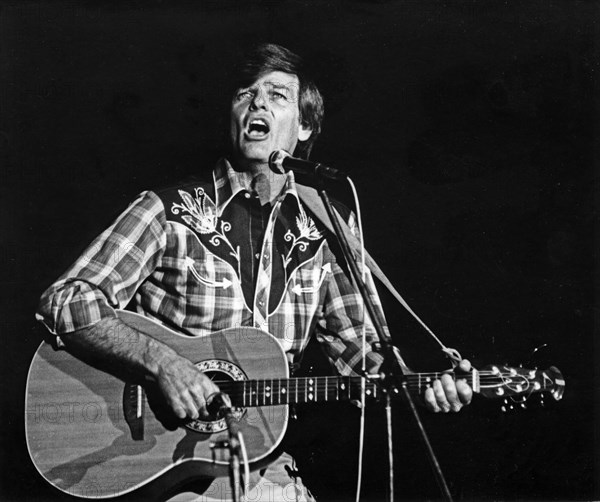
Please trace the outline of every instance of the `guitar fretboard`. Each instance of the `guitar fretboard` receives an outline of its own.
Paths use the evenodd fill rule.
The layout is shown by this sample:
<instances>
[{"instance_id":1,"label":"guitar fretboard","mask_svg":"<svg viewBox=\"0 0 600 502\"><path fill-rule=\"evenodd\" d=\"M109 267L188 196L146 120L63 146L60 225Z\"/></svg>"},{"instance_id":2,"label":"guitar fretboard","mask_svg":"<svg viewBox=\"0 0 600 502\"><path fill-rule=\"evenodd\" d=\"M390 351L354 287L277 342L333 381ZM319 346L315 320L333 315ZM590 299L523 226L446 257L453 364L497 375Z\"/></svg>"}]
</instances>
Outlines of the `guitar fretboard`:
<instances>
[{"instance_id":1,"label":"guitar fretboard","mask_svg":"<svg viewBox=\"0 0 600 502\"><path fill-rule=\"evenodd\" d=\"M362 379L358 377L335 377L309 377L286 379L270 379L214 382L219 386L220 390L228 394L235 406L244 407L278 405L313 402L341 401L360 398L361 386ZM365 382L366 394L371 397L377 397L378 389L372 382Z\"/></svg>"},{"instance_id":2,"label":"guitar fretboard","mask_svg":"<svg viewBox=\"0 0 600 502\"><path fill-rule=\"evenodd\" d=\"M270 379L231 381L219 381L215 382L223 392L229 395L234 406L243 407L279 405L314 402L341 401L347 400L360 399L361 391L361 386L364 382L366 396L370 398L378 398L381 394L381 390L374 382L366 380L361 377L318 376L286 379ZM414 393L420 393L430 386L434 380L439 379L443 373L415 373L406 375L406 383L409 390ZM467 378L472 386L476 378L473 373L460 378ZM454 377L454 373L449 374Z\"/></svg>"}]
</instances>

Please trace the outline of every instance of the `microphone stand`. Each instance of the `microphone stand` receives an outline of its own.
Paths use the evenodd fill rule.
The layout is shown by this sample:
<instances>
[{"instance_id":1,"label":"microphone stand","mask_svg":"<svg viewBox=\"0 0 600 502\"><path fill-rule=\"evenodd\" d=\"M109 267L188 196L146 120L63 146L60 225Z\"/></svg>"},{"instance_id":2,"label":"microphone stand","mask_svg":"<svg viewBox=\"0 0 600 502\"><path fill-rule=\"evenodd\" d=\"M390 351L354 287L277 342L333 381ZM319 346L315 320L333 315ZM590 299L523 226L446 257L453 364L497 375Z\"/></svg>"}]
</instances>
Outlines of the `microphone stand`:
<instances>
[{"instance_id":1,"label":"microphone stand","mask_svg":"<svg viewBox=\"0 0 600 502\"><path fill-rule=\"evenodd\" d=\"M240 500L241 485L240 466L240 431L238 423L234 415L230 398L225 393L217 393L209 396L209 412L217 408L216 416L220 418L224 418L226 423L229 434L229 440L228 444L230 453L230 479L232 491L232 501L237 502ZM244 482L248 483L249 479Z\"/></svg>"},{"instance_id":2,"label":"microphone stand","mask_svg":"<svg viewBox=\"0 0 600 502\"><path fill-rule=\"evenodd\" d=\"M350 269L353 279L357 285L380 341L384 360L381 369L381 377L377 378L380 382L386 395L388 411L388 421L390 416L391 402L390 394L399 392L400 388L409 405L410 409L418 427L428 455L436 481L445 500L451 502L452 498L440 466L423 425L412 397L408 390L406 379L404 373L394 352L394 347L390 338L384 330L382 321L370 297L356 261L352 253L335 211L320 179L318 191L332 224L343 254ZM393 502L393 458L390 452L390 490L391 502ZM391 442L391 423L390 421L389 438Z\"/></svg>"},{"instance_id":3,"label":"microphone stand","mask_svg":"<svg viewBox=\"0 0 600 502\"><path fill-rule=\"evenodd\" d=\"M240 451L239 428L236 420L230 407L226 407L222 412L228 427L229 433L230 464L232 491L232 498L234 502L241 500L240 495L241 491L240 460Z\"/></svg>"}]
</instances>

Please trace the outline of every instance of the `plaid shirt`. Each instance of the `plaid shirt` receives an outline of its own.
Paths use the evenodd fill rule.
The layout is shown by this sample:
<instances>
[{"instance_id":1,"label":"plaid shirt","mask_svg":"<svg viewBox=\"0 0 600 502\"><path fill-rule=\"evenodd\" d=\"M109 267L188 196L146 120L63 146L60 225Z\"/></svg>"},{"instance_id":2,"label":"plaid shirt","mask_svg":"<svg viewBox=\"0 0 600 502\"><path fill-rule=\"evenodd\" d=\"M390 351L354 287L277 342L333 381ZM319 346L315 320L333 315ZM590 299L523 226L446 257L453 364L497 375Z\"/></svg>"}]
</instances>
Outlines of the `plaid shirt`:
<instances>
[{"instance_id":1,"label":"plaid shirt","mask_svg":"<svg viewBox=\"0 0 600 502\"><path fill-rule=\"evenodd\" d=\"M297 362L314 329L328 357L341 375L356 373L361 369L361 340L364 315L362 299L351 283L328 242L328 232L301 203L296 192L293 173L289 173L283 192L259 223L244 220L252 195L238 175L224 158L216 165L211 182L193 182L158 192L147 191L141 194L106 231L97 237L69 269L43 293L36 317L56 336L96 324L102 317L114 317L116 310L131 305L137 312L190 336L199 336L229 327L252 326L268 331L278 339L291 362ZM378 367L382 357L371 350L371 344L378 339L367 316L366 328L367 369ZM367 283L379 308L379 302L370 274ZM260 241L250 235L252 228L259 229ZM261 253L248 253L256 247Z\"/></svg>"}]
</instances>

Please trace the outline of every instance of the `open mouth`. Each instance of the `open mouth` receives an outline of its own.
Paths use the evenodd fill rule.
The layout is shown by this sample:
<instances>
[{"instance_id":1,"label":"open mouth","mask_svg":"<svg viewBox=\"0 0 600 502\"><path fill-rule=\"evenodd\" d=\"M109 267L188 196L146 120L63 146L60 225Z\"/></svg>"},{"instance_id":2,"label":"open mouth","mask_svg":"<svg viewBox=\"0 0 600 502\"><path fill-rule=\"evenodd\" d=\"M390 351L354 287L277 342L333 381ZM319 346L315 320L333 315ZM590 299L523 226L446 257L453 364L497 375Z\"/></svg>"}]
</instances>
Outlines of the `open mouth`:
<instances>
[{"instance_id":1,"label":"open mouth","mask_svg":"<svg viewBox=\"0 0 600 502\"><path fill-rule=\"evenodd\" d=\"M247 134L250 138L255 139L261 139L267 136L270 131L270 126L265 120L261 119L252 119L249 123L247 127Z\"/></svg>"}]
</instances>

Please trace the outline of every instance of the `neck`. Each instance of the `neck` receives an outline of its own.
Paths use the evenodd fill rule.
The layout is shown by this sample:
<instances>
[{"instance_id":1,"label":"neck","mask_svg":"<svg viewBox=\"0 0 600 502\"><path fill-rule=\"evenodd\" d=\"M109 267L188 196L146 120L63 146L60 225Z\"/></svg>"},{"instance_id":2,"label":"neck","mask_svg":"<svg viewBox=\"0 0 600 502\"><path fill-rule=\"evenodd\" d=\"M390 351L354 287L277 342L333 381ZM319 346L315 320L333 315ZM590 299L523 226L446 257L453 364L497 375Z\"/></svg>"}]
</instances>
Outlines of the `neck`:
<instances>
[{"instance_id":1,"label":"neck","mask_svg":"<svg viewBox=\"0 0 600 502\"><path fill-rule=\"evenodd\" d=\"M261 205L272 204L282 191L287 179L287 175L275 173L269 169L268 163L247 161L240 162L236 162L232 165L236 171L241 172L243 185L250 191L254 191L258 194Z\"/></svg>"}]
</instances>

